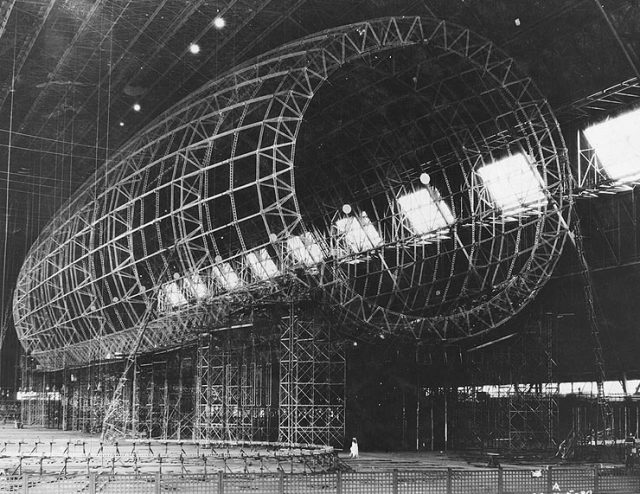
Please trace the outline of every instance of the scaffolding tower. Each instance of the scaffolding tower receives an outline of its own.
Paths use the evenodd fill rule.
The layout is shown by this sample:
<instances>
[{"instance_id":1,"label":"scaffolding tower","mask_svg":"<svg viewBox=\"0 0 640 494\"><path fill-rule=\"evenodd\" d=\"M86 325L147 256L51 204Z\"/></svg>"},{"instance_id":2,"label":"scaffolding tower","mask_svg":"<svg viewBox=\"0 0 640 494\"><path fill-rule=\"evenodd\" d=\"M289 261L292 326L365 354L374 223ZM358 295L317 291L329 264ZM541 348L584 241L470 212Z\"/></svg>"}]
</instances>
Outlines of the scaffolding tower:
<instances>
[{"instance_id":1,"label":"scaffolding tower","mask_svg":"<svg viewBox=\"0 0 640 494\"><path fill-rule=\"evenodd\" d=\"M289 443L332 444L342 444L344 440L345 414L344 408L345 390L345 353L333 338L331 326L303 309L292 305L288 313L280 319L280 389L279 398L280 408L279 431L279 441Z\"/></svg>"}]
</instances>

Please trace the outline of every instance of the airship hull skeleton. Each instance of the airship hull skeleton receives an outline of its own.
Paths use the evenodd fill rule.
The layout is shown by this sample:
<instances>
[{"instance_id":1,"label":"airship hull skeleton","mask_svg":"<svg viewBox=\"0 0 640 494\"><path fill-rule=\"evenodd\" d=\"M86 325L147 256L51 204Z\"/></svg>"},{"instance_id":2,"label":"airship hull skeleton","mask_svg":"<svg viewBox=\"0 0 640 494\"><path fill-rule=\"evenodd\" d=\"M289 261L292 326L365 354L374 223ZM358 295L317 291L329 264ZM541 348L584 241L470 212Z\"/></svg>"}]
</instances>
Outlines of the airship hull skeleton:
<instances>
[{"instance_id":1,"label":"airship hull skeleton","mask_svg":"<svg viewBox=\"0 0 640 494\"><path fill-rule=\"evenodd\" d=\"M23 265L14 298L15 323L21 342L46 369L58 369L129 351L148 307L154 310L139 350L167 347L194 336L195 329L229 324L229 314L264 298L291 297L290 285L310 287L352 324L380 332L409 332L419 337L460 338L496 327L522 308L549 278L566 237L568 171L563 140L550 108L528 77L519 75L512 61L490 43L465 29L438 20L419 18L384 18L329 30L276 49L212 82L163 114L122 148L83 185L42 232ZM378 84L389 98L387 102L364 97ZM340 110L358 107L351 117Z\"/></svg>"}]
</instances>

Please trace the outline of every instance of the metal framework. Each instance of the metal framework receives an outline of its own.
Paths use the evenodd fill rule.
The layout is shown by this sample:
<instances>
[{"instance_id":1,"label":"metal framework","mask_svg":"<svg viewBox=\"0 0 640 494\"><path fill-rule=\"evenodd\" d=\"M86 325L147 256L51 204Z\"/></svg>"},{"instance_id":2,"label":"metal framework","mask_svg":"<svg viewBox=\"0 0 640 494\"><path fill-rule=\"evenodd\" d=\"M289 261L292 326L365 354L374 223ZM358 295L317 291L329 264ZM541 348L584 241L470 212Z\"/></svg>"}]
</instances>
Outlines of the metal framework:
<instances>
[{"instance_id":1,"label":"metal framework","mask_svg":"<svg viewBox=\"0 0 640 494\"><path fill-rule=\"evenodd\" d=\"M21 270L14 298L16 328L23 344L47 370L88 363L93 356L125 353L138 333L145 311L160 293L180 290L180 302L158 303L139 350L150 351L195 337L193 328L221 326L229 314L296 283L321 289L347 320L381 331L410 331L416 335L455 338L486 331L504 322L530 300L550 275L566 236L566 158L561 135L550 109L528 78L519 75L512 62L489 42L465 29L438 20L410 17L377 19L330 30L281 47L241 66L199 90L167 112L124 146L71 198L34 244ZM326 134L321 126L327 113L312 106L332 94L337 104L359 98L376 87L390 103L381 106L388 114L393 105L411 105L419 110L389 131L390 120L371 119L369 108L339 126L356 150L341 145L345 164L328 168L343 177L344 190L319 179L323 161L332 155L309 157L313 142L297 142L302 128L307 136ZM515 151L528 155L544 183L545 205L507 218L491 203L474 169ZM427 242L407 226L395 199L414 188L424 172L457 219L446 236ZM366 211L383 242L364 252L350 253L333 225L347 202L355 215ZM311 234L324 259L313 267L301 262L286 245L289 238ZM258 276L246 254L265 252L278 267L272 277ZM369 77L359 90L348 85L349 75ZM233 287L219 276L222 269L238 277ZM412 144L399 141L401 135L412 135ZM332 93L328 80L344 90ZM194 290L196 276L203 289Z\"/></svg>"},{"instance_id":2,"label":"metal framework","mask_svg":"<svg viewBox=\"0 0 640 494\"><path fill-rule=\"evenodd\" d=\"M273 385L273 379L278 377L272 373L272 363L279 355L267 344L257 344L249 338L249 342L239 343L233 346L229 334L219 335L208 333L201 336L199 340L196 367L196 409L193 439L197 441L219 442L224 441L266 441L275 439L277 404L276 390Z\"/></svg>"},{"instance_id":3,"label":"metal framework","mask_svg":"<svg viewBox=\"0 0 640 494\"><path fill-rule=\"evenodd\" d=\"M553 315L543 315L537 327L530 328L526 346L523 344L522 355L529 353L535 357L528 359L530 363L537 364L538 369L532 369L541 379L536 384L523 384L516 382L508 398L508 429L509 449L517 450L528 449L552 449L556 447L555 441L558 433L559 411L559 385L554 380L553 372L555 364L553 358ZM517 369L513 372L518 373Z\"/></svg>"},{"instance_id":4,"label":"metal framework","mask_svg":"<svg viewBox=\"0 0 640 494\"><path fill-rule=\"evenodd\" d=\"M346 375L345 354L339 343L333 340L330 326L322 322L313 314L292 305L288 314L281 318L280 330L281 338L279 404L279 441L287 443L320 444L341 445L345 436L345 379Z\"/></svg>"}]
</instances>

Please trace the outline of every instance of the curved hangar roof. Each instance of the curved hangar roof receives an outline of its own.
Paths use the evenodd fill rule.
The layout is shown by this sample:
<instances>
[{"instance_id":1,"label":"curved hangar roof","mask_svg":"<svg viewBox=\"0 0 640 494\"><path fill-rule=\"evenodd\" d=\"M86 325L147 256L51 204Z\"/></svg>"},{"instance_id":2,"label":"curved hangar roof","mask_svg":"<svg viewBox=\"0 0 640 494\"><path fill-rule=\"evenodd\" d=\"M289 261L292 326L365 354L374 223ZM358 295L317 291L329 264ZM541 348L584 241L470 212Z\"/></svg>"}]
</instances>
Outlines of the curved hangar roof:
<instances>
[{"instance_id":1,"label":"curved hangar roof","mask_svg":"<svg viewBox=\"0 0 640 494\"><path fill-rule=\"evenodd\" d=\"M23 344L47 369L59 368L129 351L140 327L149 322L140 351L176 344L199 328L223 325L231 313L262 299L278 300L320 292L351 323L388 332L410 331L418 337L460 338L488 330L504 322L532 298L551 273L565 239L567 165L562 137L552 112L529 78L520 75L511 60L484 38L444 21L421 18L385 18L328 30L276 49L208 84L165 113L125 145L67 203L38 238L21 270L14 299L16 328Z\"/></svg>"}]
</instances>

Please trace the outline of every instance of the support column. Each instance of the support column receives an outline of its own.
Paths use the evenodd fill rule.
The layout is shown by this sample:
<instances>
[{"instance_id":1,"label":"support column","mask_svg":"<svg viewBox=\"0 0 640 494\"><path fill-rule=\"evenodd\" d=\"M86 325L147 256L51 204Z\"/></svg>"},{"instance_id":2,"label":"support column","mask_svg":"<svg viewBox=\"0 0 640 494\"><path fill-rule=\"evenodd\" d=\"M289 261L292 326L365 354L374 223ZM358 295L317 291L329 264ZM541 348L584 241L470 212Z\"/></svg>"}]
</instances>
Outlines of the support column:
<instances>
[{"instance_id":1,"label":"support column","mask_svg":"<svg viewBox=\"0 0 640 494\"><path fill-rule=\"evenodd\" d=\"M306 311L292 305L288 314L280 319L280 376L279 399L280 412L279 425L279 441L290 443L326 444L337 445L342 444L344 437L345 415L345 373L346 369L344 351L331 339L331 327L315 317L311 311Z\"/></svg>"}]
</instances>

